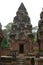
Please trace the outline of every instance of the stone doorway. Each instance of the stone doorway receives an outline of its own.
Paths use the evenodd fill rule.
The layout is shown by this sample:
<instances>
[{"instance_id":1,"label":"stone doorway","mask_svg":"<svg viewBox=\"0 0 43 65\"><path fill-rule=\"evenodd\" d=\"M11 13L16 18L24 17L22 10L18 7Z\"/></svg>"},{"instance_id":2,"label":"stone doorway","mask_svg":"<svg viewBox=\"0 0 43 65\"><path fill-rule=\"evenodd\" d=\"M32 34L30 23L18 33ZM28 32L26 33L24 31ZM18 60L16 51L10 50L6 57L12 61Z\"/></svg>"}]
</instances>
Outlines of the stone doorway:
<instances>
[{"instance_id":1,"label":"stone doorway","mask_svg":"<svg viewBox=\"0 0 43 65\"><path fill-rule=\"evenodd\" d=\"M19 53L24 53L24 44L20 44L19 47Z\"/></svg>"},{"instance_id":2,"label":"stone doorway","mask_svg":"<svg viewBox=\"0 0 43 65\"><path fill-rule=\"evenodd\" d=\"M31 58L31 65L35 65L35 61L34 58Z\"/></svg>"}]
</instances>

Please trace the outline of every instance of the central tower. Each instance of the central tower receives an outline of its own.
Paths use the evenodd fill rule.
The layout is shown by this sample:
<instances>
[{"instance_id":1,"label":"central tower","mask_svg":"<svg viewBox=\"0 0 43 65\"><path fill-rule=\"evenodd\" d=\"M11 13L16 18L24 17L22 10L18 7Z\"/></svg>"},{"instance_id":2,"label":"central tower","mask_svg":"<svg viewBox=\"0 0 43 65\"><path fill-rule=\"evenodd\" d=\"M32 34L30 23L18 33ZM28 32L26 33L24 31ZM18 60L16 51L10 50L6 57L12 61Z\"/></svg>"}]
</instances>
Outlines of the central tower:
<instances>
[{"instance_id":1,"label":"central tower","mask_svg":"<svg viewBox=\"0 0 43 65\"><path fill-rule=\"evenodd\" d=\"M43 10L40 15L40 19L38 25L39 26L38 31L38 37L39 49L40 55L43 56Z\"/></svg>"},{"instance_id":2,"label":"central tower","mask_svg":"<svg viewBox=\"0 0 43 65\"><path fill-rule=\"evenodd\" d=\"M10 43L11 41L10 47L12 51L16 51L17 53L17 55L24 54L22 55L27 55L27 54L32 52L33 47L32 46L32 27L30 19L30 17L29 17L25 7L23 3L21 3L20 7L19 7L15 17L14 17L12 26L10 34L10 41L11 39Z\"/></svg>"}]
</instances>

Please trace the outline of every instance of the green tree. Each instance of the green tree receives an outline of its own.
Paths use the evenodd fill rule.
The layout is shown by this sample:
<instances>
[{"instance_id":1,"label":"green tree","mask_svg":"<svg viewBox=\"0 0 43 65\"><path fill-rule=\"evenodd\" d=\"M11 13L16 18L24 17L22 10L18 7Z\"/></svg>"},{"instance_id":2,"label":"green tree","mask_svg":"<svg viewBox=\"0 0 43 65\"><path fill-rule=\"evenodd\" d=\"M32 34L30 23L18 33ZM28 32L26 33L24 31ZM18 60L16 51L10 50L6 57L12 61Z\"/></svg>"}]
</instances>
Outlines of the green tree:
<instances>
[{"instance_id":1,"label":"green tree","mask_svg":"<svg viewBox=\"0 0 43 65\"><path fill-rule=\"evenodd\" d=\"M37 34L38 26L36 26L32 28L33 36L33 41L34 43L37 42Z\"/></svg>"},{"instance_id":2,"label":"green tree","mask_svg":"<svg viewBox=\"0 0 43 65\"><path fill-rule=\"evenodd\" d=\"M8 23L5 27L9 33L10 29L11 30L12 23Z\"/></svg>"},{"instance_id":3,"label":"green tree","mask_svg":"<svg viewBox=\"0 0 43 65\"><path fill-rule=\"evenodd\" d=\"M3 39L1 45L2 48L8 48L9 47L9 43L8 38L9 40L9 35L7 34L9 34L11 29L12 23L8 23L5 27L5 29L3 29L4 38Z\"/></svg>"},{"instance_id":4,"label":"green tree","mask_svg":"<svg viewBox=\"0 0 43 65\"><path fill-rule=\"evenodd\" d=\"M5 26L5 29L3 29L4 36L8 38L8 34L9 34L11 30L12 23L13 22L9 23Z\"/></svg>"},{"instance_id":5,"label":"green tree","mask_svg":"<svg viewBox=\"0 0 43 65\"><path fill-rule=\"evenodd\" d=\"M3 38L3 40L1 44L1 47L4 48L8 48L9 46L7 38Z\"/></svg>"}]
</instances>

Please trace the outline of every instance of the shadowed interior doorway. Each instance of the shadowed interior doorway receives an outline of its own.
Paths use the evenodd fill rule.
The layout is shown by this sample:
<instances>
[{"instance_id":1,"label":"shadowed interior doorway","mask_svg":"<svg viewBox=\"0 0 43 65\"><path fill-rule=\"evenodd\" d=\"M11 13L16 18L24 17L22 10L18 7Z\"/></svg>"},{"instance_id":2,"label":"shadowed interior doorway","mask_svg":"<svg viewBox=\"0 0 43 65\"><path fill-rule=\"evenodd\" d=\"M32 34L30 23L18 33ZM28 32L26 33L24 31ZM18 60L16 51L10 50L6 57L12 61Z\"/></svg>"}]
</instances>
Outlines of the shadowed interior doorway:
<instances>
[{"instance_id":1,"label":"shadowed interior doorway","mask_svg":"<svg viewBox=\"0 0 43 65\"><path fill-rule=\"evenodd\" d=\"M20 44L19 47L19 53L24 53L24 44Z\"/></svg>"}]
</instances>

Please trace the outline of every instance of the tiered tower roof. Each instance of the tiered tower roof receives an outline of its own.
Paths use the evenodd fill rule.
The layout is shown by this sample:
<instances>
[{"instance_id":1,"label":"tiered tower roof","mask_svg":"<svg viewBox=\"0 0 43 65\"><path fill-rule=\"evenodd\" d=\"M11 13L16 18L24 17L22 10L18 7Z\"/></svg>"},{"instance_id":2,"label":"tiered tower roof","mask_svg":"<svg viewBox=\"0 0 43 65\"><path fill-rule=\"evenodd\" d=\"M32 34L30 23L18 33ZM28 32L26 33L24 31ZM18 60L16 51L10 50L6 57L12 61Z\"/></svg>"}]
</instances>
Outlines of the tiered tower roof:
<instances>
[{"instance_id":1,"label":"tiered tower roof","mask_svg":"<svg viewBox=\"0 0 43 65\"><path fill-rule=\"evenodd\" d=\"M40 18L38 26L39 26L39 27L43 25L43 9L42 7L42 12L40 14Z\"/></svg>"},{"instance_id":2,"label":"tiered tower roof","mask_svg":"<svg viewBox=\"0 0 43 65\"><path fill-rule=\"evenodd\" d=\"M0 43L2 41L3 37L2 26L0 22Z\"/></svg>"},{"instance_id":3,"label":"tiered tower roof","mask_svg":"<svg viewBox=\"0 0 43 65\"><path fill-rule=\"evenodd\" d=\"M14 38L17 34L17 37L20 32L21 34L24 33L25 34L24 30L28 29L27 30L31 32L28 32L29 36L32 32L32 27L31 23L30 18L28 15L27 11L23 3L21 3L20 7L19 7L15 17L14 18L12 26L12 32L11 33L13 37L14 35ZM15 34L16 34L16 35L15 36Z\"/></svg>"},{"instance_id":4,"label":"tiered tower roof","mask_svg":"<svg viewBox=\"0 0 43 65\"><path fill-rule=\"evenodd\" d=\"M42 12L40 13L40 17L42 20L43 16L43 9L42 7Z\"/></svg>"}]
</instances>

